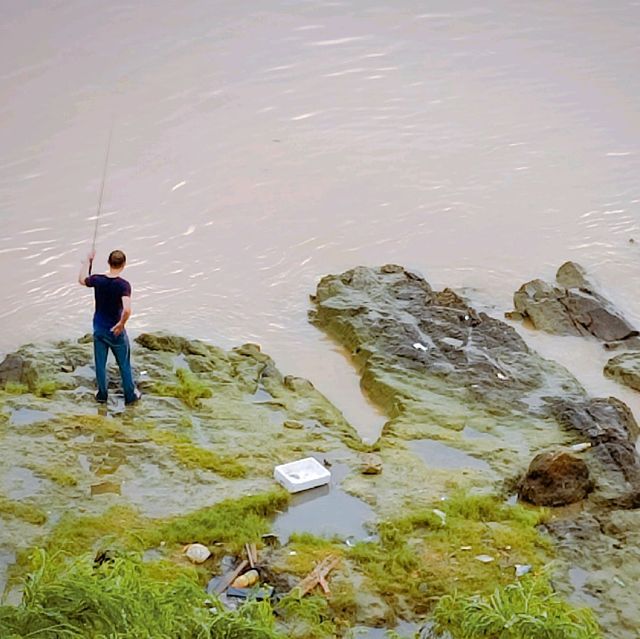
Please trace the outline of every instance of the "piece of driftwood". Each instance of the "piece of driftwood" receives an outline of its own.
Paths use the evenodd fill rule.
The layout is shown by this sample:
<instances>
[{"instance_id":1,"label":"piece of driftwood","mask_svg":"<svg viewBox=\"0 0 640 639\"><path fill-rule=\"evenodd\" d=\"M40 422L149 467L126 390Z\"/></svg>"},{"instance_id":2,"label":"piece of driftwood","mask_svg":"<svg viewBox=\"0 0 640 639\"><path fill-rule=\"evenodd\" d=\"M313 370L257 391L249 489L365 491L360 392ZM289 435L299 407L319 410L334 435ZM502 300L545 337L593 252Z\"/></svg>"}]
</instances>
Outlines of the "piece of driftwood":
<instances>
[{"instance_id":1,"label":"piece of driftwood","mask_svg":"<svg viewBox=\"0 0 640 639\"><path fill-rule=\"evenodd\" d=\"M250 567L254 569L257 563L257 548L255 543L250 544L246 542L245 549Z\"/></svg>"},{"instance_id":2,"label":"piece of driftwood","mask_svg":"<svg viewBox=\"0 0 640 639\"><path fill-rule=\"evenodd\" d=\"M246 569L249 564L248 560L242 560L242 562L231 572L224 576L218 585L214 589L217 594L222 594L239 575Z\"/></svg>"},{"instance_id":3,"label":"piece of driftwood","mask_svg":"<svg viewBox=\"0 0 640 639\"><path fill-rule=\"evenodd\" d=\"M301 581L291 590L297 590L300 597L304 596L316 587L319 584L325 594L330 594L330 590L326 580L327 575L339 564L340 558L335 555L329 555L324 559Z\"/></svg>"}]
</instances>

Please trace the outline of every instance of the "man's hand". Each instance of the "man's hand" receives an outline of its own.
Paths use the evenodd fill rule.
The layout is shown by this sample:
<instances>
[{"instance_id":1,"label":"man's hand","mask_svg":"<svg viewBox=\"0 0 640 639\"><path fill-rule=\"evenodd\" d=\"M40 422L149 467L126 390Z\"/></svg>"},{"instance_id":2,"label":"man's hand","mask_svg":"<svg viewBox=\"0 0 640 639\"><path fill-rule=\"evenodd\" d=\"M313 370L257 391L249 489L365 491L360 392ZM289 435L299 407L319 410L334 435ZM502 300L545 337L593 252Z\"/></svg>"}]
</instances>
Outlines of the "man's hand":
<instances>
[{"instance_id":1,"label":"man's hand","mask_svg":"<svg viewBox=\"0 0 640 639\"><path fill-rule=\"evenodd\" d=\"M117 337L124 331L124 324L120 322L119 321L116 325L111 328L111 332Z\"/></svg>"},{"instance_id":2,"label":"man's hand","mask_svg":"<svg viewBox=\"0 0 640 639\"><path fill-rule=\"evenodd\" d=\"M78 277L78 283L84 286L86 285L85 279L89 276L90 266L91 263L95 257L95 250L91 249L88 253L86 258L81 262L81 268Z\"/></svg>"}]
</instances>

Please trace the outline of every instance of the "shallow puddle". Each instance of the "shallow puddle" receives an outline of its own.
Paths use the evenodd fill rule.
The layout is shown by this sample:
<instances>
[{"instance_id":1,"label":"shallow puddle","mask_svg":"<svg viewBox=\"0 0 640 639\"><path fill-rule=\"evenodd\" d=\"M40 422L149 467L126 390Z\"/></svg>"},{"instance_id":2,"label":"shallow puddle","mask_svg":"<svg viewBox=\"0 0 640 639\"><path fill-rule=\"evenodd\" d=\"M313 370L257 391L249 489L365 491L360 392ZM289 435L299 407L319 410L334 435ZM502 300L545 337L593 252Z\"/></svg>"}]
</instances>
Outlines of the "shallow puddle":
<instances>
[{"instance_id":1,"label":"shallow puddle","mask_svg":"<svg viewBox=\"0 0 640 639\"><path fill-rule=\"evenodd\" d=\"M343 491L339 486L350 470L345 464L336 463L330 467L331 475L330 484L292 495L291 503L287 510L275 518L272 530L280 539L282 543L286 543L292 533L308 532L318 536L327 537L354 538L358 540L366 539L370 534L365 527L365 522L375 521L375 514L367 504Z\"/></svg>"},{"instance_id":2,"label":"shallow puddle","mask_svg":"<svg viewBox=\"0 0 640 639\"><path fill-rule=\"evenodd\" d=\"M20 408L13 410L10 416L9 423L13 425L22 426L30 425L35 423L49 421L55 417L53 413L47 411L43 411L25 408Z\"/></svg>"},{"instance_id":3,"label":"shallow puddle","mask_svg":"<svg viewBox=\"0 0 640 639\"><path fill-rule=\"evenodd\" d=\"M570 568L568 574L570 582L574 590L569 600L575 603L589 606L597 609L600 603L598 599L586 591L585 587L590 576L589 571L579 567Z\"/></svg>"},{"instance_id":4,"label":"shallow puddle","mask_svg":"<svg viewBox=\"0 0 640 639\"><path fill-rule=\"evenodd\" d=\"M468 440L483 439L487 439L491 437L489 434L478 431L468 426L465 426L461 433L463 438Z\"/></svg>"},{"instance_id":5,"label":"shallow puddle","mask_svg":"<svg viewBox=\"0 0 640 639\"><path fill-rule=\"evenodd\" d=\"M38 478L31 470L21 467L14 467L6 472L2 480L3 493L10 499L15 500L20 500L32 496L40 491L44 482L43 480Z\"/></svg>"},{"instance_id":6,"label":"shallow puddle","mask_svg":"<svg viewBox=\"0 0 640 639\"><path fill-rule=\"evenodd\" d=\"M471 469L491 472L491 467L486 462L454 448L437 441L425 439L427 440L415 440L408 442L409 446L414 453L421 457L426 464L430 467L442 469Z\"/></svg>"}]
</instances>

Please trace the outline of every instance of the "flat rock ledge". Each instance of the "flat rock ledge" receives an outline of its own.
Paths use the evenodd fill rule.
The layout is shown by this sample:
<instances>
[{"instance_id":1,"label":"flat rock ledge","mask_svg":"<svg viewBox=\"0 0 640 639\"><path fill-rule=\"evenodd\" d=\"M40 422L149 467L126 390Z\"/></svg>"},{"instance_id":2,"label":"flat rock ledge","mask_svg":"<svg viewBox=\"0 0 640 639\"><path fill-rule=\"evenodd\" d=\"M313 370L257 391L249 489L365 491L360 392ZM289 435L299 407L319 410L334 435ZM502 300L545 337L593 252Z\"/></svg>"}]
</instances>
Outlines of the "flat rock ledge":
<instances>
[{"instance_id":1,"label":"flat rock ledge","mask_svg":"<svg viewBox=\"0 0 640 639\"><path fill-rule=\"evenodd\" d=\"M515 330L506 323L475 310L452 290L434 291L426 280L396 264L373 268L358 267L338 275L325 276L318 284L311 320L349 349L360 368L364 390L390 415L382 436L410 440L426 437L447 439L470 428L495 436L495 441L474 440L469 449L471 454L484 453L489 464L503 476L523 471L522 464L536 453L557 444L588 442L593 448L584 456L594 483L593 499L614 506L635 507L640 505L640 460L634 446L639 429L628 406L614 398L591 398L567 370L533 352ZM561 281L573 287L583 283L580 271L566 266L561 269Z\"/></svg>"},{"instance_id":2,"label":"flat rock ledge","mask_svg":"<svg viewBox=\"0 0 640 639\"><path fill-rule=\"evenodd\" d=\"M507 314L510 319L528 319L535 328L557 335L573 335L580 336L589 335L605 342L615 342L635 337L640 333L625 320L609 301L596 291L594 285L589 281L583 268L574 262L568 261L559 268L556 275L556 284L551 284L539 279L535 279L523 284L514 295L514 312Z\"/></svg>"}]
</instances>

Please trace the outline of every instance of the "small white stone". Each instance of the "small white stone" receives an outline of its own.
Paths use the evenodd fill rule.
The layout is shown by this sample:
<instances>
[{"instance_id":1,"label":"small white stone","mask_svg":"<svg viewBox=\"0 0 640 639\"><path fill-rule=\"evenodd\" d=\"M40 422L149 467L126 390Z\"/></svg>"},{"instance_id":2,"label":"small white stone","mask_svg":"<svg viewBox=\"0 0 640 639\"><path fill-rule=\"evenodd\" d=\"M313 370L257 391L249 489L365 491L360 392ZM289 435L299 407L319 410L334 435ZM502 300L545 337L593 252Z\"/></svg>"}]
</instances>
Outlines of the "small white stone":
<instances>
[{"instance_id":1,"label":"small white stone","mask_svg":"<svg viewBox=\"0 0 640 639\"><path fill-rule=\"evenodd\" d=\"M211 555L210 551L207 547L202 544L197 543L193 543L185 547L185 554L191 562L198 564L202 563L208 559Z\"/></svg>"},{"instance_id":2,"label":"small white stone","mask_svg":"<svg viewBox=\"0 0 640 639\"><path fill-rule=\"evenodd\" d=\"M488 563L492 562L496 559L495 558L488 555L486 555L482 554L475 557L475 559L483 563Z\"/></svg>"}]
</instances>

